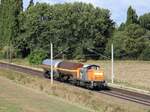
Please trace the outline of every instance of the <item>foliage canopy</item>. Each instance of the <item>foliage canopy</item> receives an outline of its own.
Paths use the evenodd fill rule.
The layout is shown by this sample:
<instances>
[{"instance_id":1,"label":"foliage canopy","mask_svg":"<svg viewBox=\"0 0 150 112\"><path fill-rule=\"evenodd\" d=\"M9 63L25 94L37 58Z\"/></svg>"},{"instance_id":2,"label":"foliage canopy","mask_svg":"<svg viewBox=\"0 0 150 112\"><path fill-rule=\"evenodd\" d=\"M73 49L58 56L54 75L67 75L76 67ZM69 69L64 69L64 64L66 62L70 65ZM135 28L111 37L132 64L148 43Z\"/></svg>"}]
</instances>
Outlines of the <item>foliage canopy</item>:
<instances>
[{"instance_id":1,"label":"foliage canopy","mask_svg":"<svg viewBox=\"0 0 150 112\"><path fill-rule=\"evenodd\" d=\"M33 0L30 0L30 3L27 9L23 12L22 0L1 0L2 4L0 6L0 40L2 41L0 44L0 49L8 48L12 47L16 53L22 56L20 57L25 57L29 56L29 60L36 64L41 62L41 58L42 59L50 54L50 43L54 43L54 55L58 56L54 58L79 59L104 59L103 55L110 55L110 47L111 43L114 43L115 58L120 59L141 59L150 60L149 55L150 33L150 13L147 13L139 17L137 16L136 11L130 6L127 12L127 18L126 22L121 24L119 28L115 28L115 24L111 18L109 10L96 7L90 4L80 3L76 2L74 3L56 4L52 5L44 3L38 3L34 5ZM56 55L60 53L62 55ZM38 53L37 48L39 51ZM6 50L9 51L9 49Z\"/></svg>"}]
</instances>

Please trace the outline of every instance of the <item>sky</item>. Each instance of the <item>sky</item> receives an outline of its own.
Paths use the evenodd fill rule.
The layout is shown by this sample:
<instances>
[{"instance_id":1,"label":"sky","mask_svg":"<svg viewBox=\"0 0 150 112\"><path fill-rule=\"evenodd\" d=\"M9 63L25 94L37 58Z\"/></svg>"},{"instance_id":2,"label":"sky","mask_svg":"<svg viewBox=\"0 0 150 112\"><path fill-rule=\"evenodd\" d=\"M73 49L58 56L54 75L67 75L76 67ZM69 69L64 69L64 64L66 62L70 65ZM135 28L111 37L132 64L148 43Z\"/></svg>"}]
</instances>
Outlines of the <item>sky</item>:
<instances>
[{"instance_id":1,"label":"sky","mask_svg":"<svg viewBox=\"0 0 150 112\"><path fill-rule=\"evenodd\" d=\"M123 22L125 22L127 13L127 10L130 5L135 9L138 15L139 16L145 14L143 13L147 13L150 12L150 0L34 0L35 4L37 2L43 3L44 2L51 4L62 3L68 2L66 3L70 2L68 3L79 2L90 3L97 7L108 9L109 9L111 13L111 17L118 25ZM25 9L28 5L30 0L24 0L24 7Z\"/></svg>"}]
</instances>

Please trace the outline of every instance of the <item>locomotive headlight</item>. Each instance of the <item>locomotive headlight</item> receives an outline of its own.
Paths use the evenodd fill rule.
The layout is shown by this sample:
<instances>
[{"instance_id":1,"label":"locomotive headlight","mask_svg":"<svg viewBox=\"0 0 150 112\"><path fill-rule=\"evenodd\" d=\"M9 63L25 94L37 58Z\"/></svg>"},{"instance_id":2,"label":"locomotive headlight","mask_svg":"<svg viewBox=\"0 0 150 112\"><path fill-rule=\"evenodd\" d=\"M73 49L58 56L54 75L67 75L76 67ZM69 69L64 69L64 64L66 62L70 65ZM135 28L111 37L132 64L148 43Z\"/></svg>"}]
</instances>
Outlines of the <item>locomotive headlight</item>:
<instances>
[{"instance_id":1,"label":"locomotive headlight","mask_svg":"<svg viewBox=\"0 0 150 112\"><path fill-rule=\"evenodd\" d=\"M98 72L98 74L96 71L95 75L102 76L103 76L103 73L102 72Z\"/></svg>"}]
</instances>

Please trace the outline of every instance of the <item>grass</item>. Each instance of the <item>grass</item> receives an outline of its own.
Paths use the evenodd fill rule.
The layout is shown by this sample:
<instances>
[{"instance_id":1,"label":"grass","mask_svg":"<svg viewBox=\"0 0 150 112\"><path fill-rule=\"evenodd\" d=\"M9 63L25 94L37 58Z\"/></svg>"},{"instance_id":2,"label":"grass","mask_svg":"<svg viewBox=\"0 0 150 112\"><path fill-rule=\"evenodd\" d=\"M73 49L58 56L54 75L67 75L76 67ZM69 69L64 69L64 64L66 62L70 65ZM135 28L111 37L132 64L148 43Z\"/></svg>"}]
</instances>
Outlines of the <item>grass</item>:
<instances>
[{"instance_id":1,"label":"grass","mask_svg":"<svg viewBox=\"0 0 150 112\"><path fill-rule=\"evenodd\" d=\"M48 112L44 110L39 110L42 109L49 109L48 107L53 103L46 100L51 99L49 100L53 101L50 97L58 99L61 103L69 105L70 104L75 105L79 112L80 109L84 111L85 108L86 112L88 110L96 112L134 112L132 111L141 112L148 112L149 107L146 107L139 105L135 103L129 102L119 99L101 94L91 91L76 87L64 84L64 83L55 82L53 83L55 84L51 85L49 80L43 78L43 79L38 77L16 72L10 70L0 69L0 77L6 78L11 80L14 82L28 88L29 89L23 90L14 90L12 89L16 89L20 87L19 85L16 88L12 87L13 84L9 84L8 82L4 81L0 81L0 87L1 85L0 91L4 91L4 95L6 96L5 93L12 95L13 100L11 103L8 99L8 102L4 101L2 101L2 103L7 102L4 105L10 102L10 107L14 106L13 107L12 109L16 109L16 111L20 111L22 108L26 110L27 107L29 107L29 110L31 110L31 112L37 111ZM30 91L34 91L38 92L38 95L34 94ZM39 103L45 105L41 107L40 107ZM6 87L10 89L11 90L2 90L7 88ZM3 83L5 83L5 87L4 89ZM4 97L9 99L11 99L9 97ZM23 97L19 97L20 94ZM26 102L26 98L30 98L27 100ZM17 99L19 99L19 104L17 100ZM59 104L57 101L55 104ZM20 98L18 98L14 97L16 96ZM37 97L41 99L36 99ZM24 105L26 106L24 108L23 104ZM30 104L33 106L29 106ZM65 106L62 106L63 107L65 108ZM2 96L1 93L0 96ZM60 107L62 107L61 106L57 106ZM45 94L47 95L42 95ZM37 96L36 98L34 97ZM62 100L63 102L60 101ZM17 108L16 106L17 103ZM4 109L5 105L3 108ZM70 107L72 109L74 106L72 108Z\"/></svg>"},{"instance_id":2,"label":"grass","mask_svg":"<svg viewBox=\"0 0 150 112\"><path fill-rule=\"evenodd\" d=\"M39 68L41 66L37 65L30 64L27 58L24 59L12 59L12 62L10 63L13 63L26 66L34 67ZM9 60L7 59L4 59L0 60L1 61L9 62Z\"/></svg>"},{"instance_id":3,"label":"grass","mask_svg":"<svg viewBox=\"0 0 150 112\"><path fill-rule=\"evenodd\" d=\"M59 99L53 96L49 96L45 94L38 91L35 91L31 89L21 86L7 79L0 77L0 112L89 112L89 110L73 104L71 104L61 99Z\"/></svg>"}]
</instances>

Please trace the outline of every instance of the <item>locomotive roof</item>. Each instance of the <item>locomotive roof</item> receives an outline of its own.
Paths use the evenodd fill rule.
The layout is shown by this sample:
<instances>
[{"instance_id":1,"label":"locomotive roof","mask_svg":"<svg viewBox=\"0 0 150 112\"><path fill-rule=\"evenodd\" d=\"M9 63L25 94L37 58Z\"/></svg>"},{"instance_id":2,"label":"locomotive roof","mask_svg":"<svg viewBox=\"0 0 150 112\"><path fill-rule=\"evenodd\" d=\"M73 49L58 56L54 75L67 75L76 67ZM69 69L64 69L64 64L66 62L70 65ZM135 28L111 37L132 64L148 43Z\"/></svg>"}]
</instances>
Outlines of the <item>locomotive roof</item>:
<instances>
[{"instance_id":1,"label":"locomotive roof","mask_svg":"<svg viewBox=\"0 0 150 112\"><path fill-rule=\"evenodd\" d=\"M91 64L85 64L83 67L87 68L93 66L101 67L99 65Z\"/></svg>"}]
</instances>

